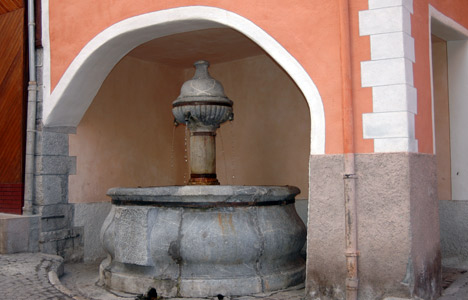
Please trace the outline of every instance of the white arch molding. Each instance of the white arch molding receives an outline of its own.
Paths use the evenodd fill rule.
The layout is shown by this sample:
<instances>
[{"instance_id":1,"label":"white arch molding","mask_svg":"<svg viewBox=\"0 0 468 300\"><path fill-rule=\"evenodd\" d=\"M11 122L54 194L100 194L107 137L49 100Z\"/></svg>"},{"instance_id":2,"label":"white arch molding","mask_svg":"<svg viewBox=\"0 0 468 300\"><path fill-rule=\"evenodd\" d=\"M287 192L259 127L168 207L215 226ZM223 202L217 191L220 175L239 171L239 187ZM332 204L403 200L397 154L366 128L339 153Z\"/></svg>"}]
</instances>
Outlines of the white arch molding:
<instances>
[{"instance_id":1,"label":"white arch molding","mask_svg":"<svg viewBox=\"0 0 468 300\"><path fill-rule=\"evenodd\" d=\"M80 52L67 69L52 93L50 93L50 47L48 37L48 24L45 24L43 31L45 39L44 44L45 53L44 58L44 96L43 115L44 125L50 127L67 126L76 127L93 100L103 82L109 73L119 60L135 47L150 40L177 33L223 26L230 27L240 32L257 44L275 60L289 75L295 82L304 95L309 105L311 121L311 154L325 154L325 120L322 100L315 85L307 73L294 57L266 32L249 20L235 13L218 8L203 6L188 6L147 13L123 20L107 28L91 40ZM43 1L44 19L48 21L48 1Z\"/></svg>"}]
</instances>

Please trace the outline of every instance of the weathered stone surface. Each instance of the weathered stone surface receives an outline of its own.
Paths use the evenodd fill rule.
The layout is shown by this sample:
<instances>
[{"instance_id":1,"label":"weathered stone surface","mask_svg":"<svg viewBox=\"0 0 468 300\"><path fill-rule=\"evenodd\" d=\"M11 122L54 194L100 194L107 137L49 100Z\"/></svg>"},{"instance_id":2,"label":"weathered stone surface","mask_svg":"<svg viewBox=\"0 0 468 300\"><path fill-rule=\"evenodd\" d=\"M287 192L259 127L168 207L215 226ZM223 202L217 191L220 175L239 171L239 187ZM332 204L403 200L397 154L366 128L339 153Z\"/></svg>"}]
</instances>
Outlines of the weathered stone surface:
<instances>
[{"instance_id":1,"label":"weathered stone surface","mask_svg":"<svg viewBox=\"0 0 468 300\"><path fill-rule=\"evenodd\" d=\"M435 159L433 155L402 153L387 153L383 154L356 154L356 190L358 210L358 246L360 253L358 260L359 274L359 299L381 299L387 296L404 297L419 295L425 299L435 298L440 290L440 256L438 256L439 240L436 194L433 189L436 185L435 177L429 174L435 174ZM343 155L318 155L311 157L311 176L309 206L307 277L306 290L310 299L344 299L346 271L345 254L345 240L343 184ZM432 281L433 287L427 285Z\"/></svg>"},{"instance_id":2,"label":"weathered stone surface","mask_svg":"<svg viewBox=\"0 0 468 300\"><path fill-rule=\"evenodd\" d=\"M114 200L150 201L166 202L168 203L181 201L186 202L255 202L259 203L262 202L286 200L293 200L295 196L301 192L297 187L289 186L236 186L232 185L206 186L201 185L195 186L188 185L186 186L169 186L142 188L110 188L107 194Z\"/></svg>"},{"instance_id":3,"label":"weathered stone surface","mask_svg":"<svg viewBox=\"0 0 468 300\"><path fill-rule=\"evenodd\" d=\"M37 156L36 159L36 171L35 169L37 175L72 175L76 173L76 157L62 156Z\"/></svg>"},{"instance_id":4,"label":"weathered stone surface","mask_svg":"<svg viewBox=\"0 0 468 300\"><path fill-rule=\"evenodd\" d=\"M37 252L39 249L38 238L39 240L39 228L40 216L34 215L30 216L16 215L0 213L0 253L3 254L23 252Z\"/></svg>"},{"instance_id":5,"label":"weathered stone surface","mask_svg":"<svg viewBox=\"0 0 468 300\"><path fill-rule=\"evenodd\" d=\"M100 240L102 244L104 252L107 253L107 258L111 258L115 257L115 224L114 219L116 211L116 206L111 206L111 209L108 215L105 219L102 225L100 232ZM101 269L104 265L104 261L101 265Z\"/></svg>"},{"instance_id":6,"label":"weathered stone surface","mask_svg":"<svg viewBox=\"0 0 468 300\"><path fill-rule=\"evenodd\" d=\"M68 156L69 152L68 133L61 133L49 131L44 130L44 127L40 134L36 134L36 142L38 146L36 149L36 155L49 155Z\"/></svg>"},{"instance_id":7,"label":"weathered stone surface","mask_svg":"<svg viewBox=\"0 0 468 300\"><path fill-rule=\"evenodd\" d=\"M111 204L108 202L101 202L97 203L76 203L72 204L74 208L74 212L73 227L82 227L84 231L83 239L84 247L84 262L90 262L105 258L106 255L103 249L100 238L99 230L96 230L103 226L103 223L111 208Z\"/></svg>"},{"instance_id":8,"label":"weathered stone surface","mask_svg":"<svg viewBox=\"0 0 468 300\"><path fill-rule=\"evenodd\" d=\"M444 200L439 202L440 224L441 248L443 265L450 267L462 267L468 269L468 207L468 201L464 200Z\"/></svg>"},{"instance_id":9,"label":"weathered stone surface","mask_svg":"<svg viewBox=\"0 0 468 300\"><path fill-rule=\"evenodd\" d=\"M115 215L115 259L120 262L125 263L147 266L148 265L153 265L149 249L149 231L151 230L153 221L148 214L150 214L149 210L141 207L117 207Z\"/></svg>"},{"instance_id":10,"label":"weathered stone surface","mask_svg":"<svg viewBox=\"0 0 468 300\"><path fill-rule=\"evenodd\" d=\"M297 254L303 246L306 238L306 229L304 224L300 219L292 205L284 206L277 206L269 208L263 207L258 207L257 218L258 226L263 229L261 237L263 240L263 254L260 260L262 268L260 272L266 274L275 273L304 266L305 262ZM281 234L277 233L281 230Z\"/></svg>"},{"instance_id":11,"label":"weathered stone surface","mask_svg":"<svg viewBox=\"0 0 468 300\"><path fill-rule=\"evenodd\" d=\"M37 207L37 213L41 215L41 231L44 232L66 229L70 228L70 226L73 214L73 206L69 204L56 204L54 205L46 205Z\"/></svg>"},{"instance_id":12,"label":"weathered stone surface","mask_svg":"<svg viewBox=\"0 0 468 300\"><path fill-rule=\"evenodd\" d=\"M36 196L35 201L36 205L47 205L63 203L67 203L68 199L68 175L41 175L35 176L36 184Z\"/></svg>"},{"instance_id":13,"label":"weathered stone surface","mask_svg":"<svg viewBox=\"0 0 468 300\"><path fill-rule=\"evenodd\" d=\"M44 253L59 255L63 257L67 261L81 261L83 258L83 239L82 241L83 232L82 228L74 228L72 229L65 229L47 232L41 232L40 234L39 241L40 251Z\"/></svg>"},{"instance_id":14,"label":"weathered stone surface","mask_svg":"<svg viewBox=\"0 0 468 300\"><path fill-rule=\"evenodd\" d=\"M153 209L155 215L154 218L154 223L149 240L152 258L154 263L157 267L154 271L154 276L157 278L178 278L180 275L180 269L178 264L178 260L180 257L180 227L182 220L182 209L169 209L162 208L158 209Z\"/></svg>"},{"instance_id":15,"label":"weathered stone surface","mask_svg":"<svg viewBox=\"0 0 468 300\"><path fill-rule=\"evenodd\" d=\"M342 155L313 155L310 160L310 189L308 216L307 241L306 293L312 300L321 297L325 299L344 299L344 281L346 277L346 265L344 253L345 241L344 207L343 192L344 188L342 176L343 168Z\"/></svg>"},{"instance_id":16,"label":"weathered stone surface","mask_svg":"<svg viewBox=\"0 0 468 300\"><path fill-rule=\"evenodd\" d=\"M218 295L245 295L281 289L301 283L304 279L304 260L299 256L305 240L305 227L294 209L294 196L300 191L293 187L194 186L132 189L111 189L109 193L115 202L112 211L104 223L101 235L105 249L111 255L100 265L101 278L108 288L133 293L141 293L153 285L165 296L204 297Z\"/></svg>"},{"instance_id":17,"label":"weathered stone surface","mask_svg":"<svg viewBox=\"0 0 468 300\"><path fill-rule=\"evenodd\" d=\"M409 155L410 191L411 245L411 257L413 273L412 276L414 282L410 282L410 289L412 294L423 299L436 299L441 295L442 289L442 284L441 280L442 276L441 261L440 238L439 207L437 188L437 169L435 155L420 154L418 155Z\"/></svg>"}]
</instances>

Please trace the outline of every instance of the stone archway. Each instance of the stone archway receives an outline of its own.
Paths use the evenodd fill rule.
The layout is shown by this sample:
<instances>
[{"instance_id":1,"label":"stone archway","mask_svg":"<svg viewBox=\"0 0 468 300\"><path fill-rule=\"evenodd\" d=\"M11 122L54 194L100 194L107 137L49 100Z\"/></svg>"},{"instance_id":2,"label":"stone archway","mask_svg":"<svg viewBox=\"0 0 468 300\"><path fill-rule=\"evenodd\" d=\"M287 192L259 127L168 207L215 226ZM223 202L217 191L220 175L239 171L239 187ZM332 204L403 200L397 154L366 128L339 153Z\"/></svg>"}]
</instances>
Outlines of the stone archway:
<instances>
[{"instance_id":1,"label":"stone archway","mask_svg":"<svg viewBox=\"0 0 468 300\"><path fill-rule=\"evenodd\" d=\"M76 127L92 101L102 83L111 70L119 60L135 47L152 39L182 32L223 26L232 28L242 33L258 45L276 61L289 75L297 85L305 97L309 106L311 119L311 154L325 154L325 121L323 105L320 95L315 85L307 73L295 58L267 33L247 19L234 13L218 8L199 6L190 6L159 11L133 17L117 23L103 31L99 34L85 46L69 67L51 94L45 93L43 118L45 127ZM49 56L46 52L45 57L46 73ZM49 74L44 74L45 80L50 80Z\"/></svg>"}]
</instances>

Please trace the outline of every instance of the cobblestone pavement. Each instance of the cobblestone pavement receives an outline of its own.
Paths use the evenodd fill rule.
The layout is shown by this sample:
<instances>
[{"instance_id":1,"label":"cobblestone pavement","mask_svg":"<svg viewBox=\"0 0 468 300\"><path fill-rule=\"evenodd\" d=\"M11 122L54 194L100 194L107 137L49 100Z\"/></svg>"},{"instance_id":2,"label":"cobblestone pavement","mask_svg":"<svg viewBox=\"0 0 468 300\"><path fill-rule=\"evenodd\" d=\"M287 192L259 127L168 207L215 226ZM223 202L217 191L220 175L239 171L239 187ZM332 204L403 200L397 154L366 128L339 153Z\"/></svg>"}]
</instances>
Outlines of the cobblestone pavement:
<instances>
[{"instance_id":1,"label":"cobblestone pavement","mask_svg":"<svg viewBox=\"0 0 468 300\"><path fill-rule=\"evenodd\" d=\"M49 281L48 273L52 270L56 271L61 266L62 258L57 256L38 254L25 253L21 254L16 254L0 255L0 299L7 300L23 300L21 299L47 300L51 299L64 300L72 299L55 288Z\"/></svg>"},{"instance_id":2,"label":"cobblestone pavement","mask_svg":"<svg viewBox=\"0 0 468 300\"><path fill-rule=\"evenodd\" d=\"M60 280L67 289L75 291L78 294L87 299L98 300L131 300L135 299L135 295L113 294L107 291L98 284L99 274L98 275L99 264L92 264L78 263L76 264L65 264L64 273ZM235 297L224 297L224 300L303 300L304 298L305 291L303 287L299 287L288 290L279 292L264 294L258 294L253 296ZM169 300L196 300L219 299L216 297L212 298L163 298Z\"/></svg>"},{"instance_id":3,"label":"cobblestone pavement","mask_svg":"<svg viewBox=\"0 0 468 300\"><path fill-rule=\"evenodd\" d=\"M57 256L38 253L24 253L16 254L0 255L0 300L20 300L24 299L45 300L110 300L135 299L135 296L127 295L114 295L97 284L98 280L98 264L66 264L63 277L58 280L55 273L62 274L63 269L62 258ZM468 271L456 278L452 284L444 290L443 295L437 300L468 300ZM246 297L225 297L226 300L301 300L305 299L303 287L280 292ZM194 298L190 300L202 300ZM178 300L176 297L171 300Z\"/></svg>"},{"instance_id":4,"label":"cobblestone pavement","mask_svg":"<svg viewBox=\"0 0 468 300\"><path fill-rule=\"evenodd\" d=\"M464 272L463 275L458 277L448 288L443 291L443 296L437 299L440 300L468 300L468 272Z\"/></svg>"}]
</instances>

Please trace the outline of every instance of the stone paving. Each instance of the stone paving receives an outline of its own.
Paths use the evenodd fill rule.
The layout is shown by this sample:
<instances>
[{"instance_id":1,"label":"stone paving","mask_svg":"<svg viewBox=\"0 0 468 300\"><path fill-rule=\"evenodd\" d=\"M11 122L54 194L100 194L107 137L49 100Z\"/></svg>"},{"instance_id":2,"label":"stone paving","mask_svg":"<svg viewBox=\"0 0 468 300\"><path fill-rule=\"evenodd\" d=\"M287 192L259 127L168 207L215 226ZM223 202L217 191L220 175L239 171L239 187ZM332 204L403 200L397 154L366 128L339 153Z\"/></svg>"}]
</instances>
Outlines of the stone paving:
<instances>
[{"instance_id":1,"label":"stone paving","mask_svg":"<svg viewBox=\"0 0 468 300\"><path fill-rule=\"evenodd\" d=\"M468 272L465 272L462 276L458 277L448 288L444 290L443 295L442 297L438 298L438 300L464 300L468 299Z\"/></svg>"},{"instance_id":2,"label":"stone paving","mask_svg":"<svg viewBox=\"0 0 468 300\"><path fill-rule=\"evenodd\" d=\"M100 300L126 300L135 299L135 295L121 294L113 294L99 286L98 264L92 264L79 263L75 264L65 264L64 273L60 280L67 289L75 291L85 299ZM257 300L261 299L266 300L304 300L305 291L302 285L301 286L284 291L265 294L258 294L253 296L235 297L224 297L224 300ZM195 300L218 299L217 296L213 298L163 298L169 300Z\"/></svg>"},{"instance_id":3,"label":"stone paving","mask_svg":"<svg viewBox=\"0 0 468 300\"><path fill-rule=\"evenodd\" d=\"M55 288L49 281L49 271L61 272L59 269L62 264L62 257L49 255L36 253L37 254L24 253L22 254L14 254L0 255L0 299L5 300L19 300L26 299L43 300L50 299L65 300L72 299Z\"/></svg>"},{"instance_id":4,"label":"stone paving","mask_svg":"<svg viewBox=\"0 0 468 300\"><path fill-rule=\"evenodd\" d=\"M125 300L136 299L131 295L116 295L99 286L98 282L97 264L66 264L64 272L62 257L37 253L23 253L21 254L12 254L0 255L0 300L20 300L24 299L45 300L55 299L60 300ZM225 297L224 300L301 300L305 299L303 287L269 294L262 294L246 297ZM468 271L460 276L446 289L438 300L468 300ZM59 280L56 274L61 275L63 270L63 276ZM172 300L181 300L183 299L172 298ZM200 300L202 299L189 299L182 300Z\"/></svg>"}]
</instances>

